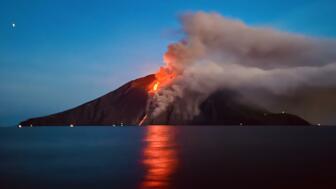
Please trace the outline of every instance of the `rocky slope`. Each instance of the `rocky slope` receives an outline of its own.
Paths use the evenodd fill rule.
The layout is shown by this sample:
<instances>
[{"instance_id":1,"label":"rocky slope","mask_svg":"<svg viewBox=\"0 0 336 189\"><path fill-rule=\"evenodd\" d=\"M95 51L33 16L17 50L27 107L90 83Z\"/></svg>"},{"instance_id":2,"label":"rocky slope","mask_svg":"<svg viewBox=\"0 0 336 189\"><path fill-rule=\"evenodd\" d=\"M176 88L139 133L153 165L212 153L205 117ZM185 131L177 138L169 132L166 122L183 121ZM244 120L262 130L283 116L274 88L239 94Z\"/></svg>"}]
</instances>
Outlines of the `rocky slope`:
<instances>
[{"instance_id":1,"label":"rocky slope","mask_svg":"<svg viewBox=\"0 0 336 189\"><path fill-rule=\"evenodd\" d=\"M149 95L147 89L155 79L154 75L150 75L129 82L117 89L103 96L72 109L62 112L42 117L34 118L21 122L20 125L25 126L32 125L37 126L76 125L118 125L122 124L127 125L138 125L146 113L146 106ZM289 114L275 114L251 104L236 101L232 92L223 90L215 93L208 97L200 106L201 113L191 120L185 120L176 110L173 105L168 108L166 112L164 112L159 116L154 119L146 119L144 124L165 124L188 125L278 125L309 125L308 122L297 116Z\"/></svg>"}]
</instances>

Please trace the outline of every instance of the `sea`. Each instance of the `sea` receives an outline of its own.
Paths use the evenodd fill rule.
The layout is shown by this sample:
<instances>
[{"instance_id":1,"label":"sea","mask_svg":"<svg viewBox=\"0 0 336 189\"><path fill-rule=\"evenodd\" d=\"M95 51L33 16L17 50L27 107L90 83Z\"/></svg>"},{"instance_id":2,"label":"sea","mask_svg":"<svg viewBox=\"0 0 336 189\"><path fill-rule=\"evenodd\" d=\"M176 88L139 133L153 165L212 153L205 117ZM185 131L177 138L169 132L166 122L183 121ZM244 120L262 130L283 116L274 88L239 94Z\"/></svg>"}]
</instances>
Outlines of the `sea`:
<instances>
[{"instance_id":1,"label":"sea","mask_svg":"<svg viewBox=\"0 0 336 189\"><path fill-rule=\"evenodd\" d=\"M0 189L73 189L77 188L92 189L131 189L135 188L180 189L190 189L249 188L336 188L336 127L265 126L125 126L121 127L95 126L76 127L63 126L65 127L0 128Z\"/></svg>"}]
</instances>

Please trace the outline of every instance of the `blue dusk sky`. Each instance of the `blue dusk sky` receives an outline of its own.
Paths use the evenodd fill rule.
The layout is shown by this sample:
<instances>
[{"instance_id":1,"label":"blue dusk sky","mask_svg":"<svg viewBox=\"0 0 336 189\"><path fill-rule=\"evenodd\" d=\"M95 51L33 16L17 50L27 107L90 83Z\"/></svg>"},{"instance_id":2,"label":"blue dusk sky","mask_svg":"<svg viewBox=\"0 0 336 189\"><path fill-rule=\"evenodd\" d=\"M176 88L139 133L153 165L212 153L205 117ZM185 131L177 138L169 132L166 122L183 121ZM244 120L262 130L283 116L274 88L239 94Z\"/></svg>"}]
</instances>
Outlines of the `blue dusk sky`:
<instances>
[{"instance_id":1,"label":"blue dusk sky","mask_svg":"<svg viewBox=\"0 0 336 189\"><path fill-rule=\"evenodd\" d=\"M129 80L152 73L162 65L162 56L166 50L167 45L180 39L178 16L186 11L214 11L226 16L242 20L250 25L270 26L280 30L325 38L336 38L336 0L311 0L245 1L241 0L221 1L200 0L190 1L166 0L150 0L146 1L134 0L113 1L109 0L0 0L0 126L7 126L14 125L27 118L46 115L67 109L98 97L114 89Z\"/></svg>"}]
</instances>

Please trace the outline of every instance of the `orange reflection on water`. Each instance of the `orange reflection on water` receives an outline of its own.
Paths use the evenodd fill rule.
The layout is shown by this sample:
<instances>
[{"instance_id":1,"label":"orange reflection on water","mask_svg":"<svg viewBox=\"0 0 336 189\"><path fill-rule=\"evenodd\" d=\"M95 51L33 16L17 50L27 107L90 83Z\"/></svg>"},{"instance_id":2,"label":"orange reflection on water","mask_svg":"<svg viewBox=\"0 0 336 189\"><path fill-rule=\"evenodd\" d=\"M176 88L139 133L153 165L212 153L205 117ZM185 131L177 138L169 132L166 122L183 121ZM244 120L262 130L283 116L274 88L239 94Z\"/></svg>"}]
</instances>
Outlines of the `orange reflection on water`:
<instances>
[{"instance_id":1,"label":"orange reflection on water","mask_svg":"<svg viewBox=\"0 0 336 189\"><path fill-rule=\"evenodd\" d=\"M144 158L142 162L145 166L146 171L144 179L141 185L141 188L152 188L165 189L170 188L170 181L171 177L175 171L178 163L177 154L176 148L175 137L176 132L174 127L166 126L147 126L146 129L146 134L145 139L146 145L143 151Z\"/></svg>"}]
</instances>

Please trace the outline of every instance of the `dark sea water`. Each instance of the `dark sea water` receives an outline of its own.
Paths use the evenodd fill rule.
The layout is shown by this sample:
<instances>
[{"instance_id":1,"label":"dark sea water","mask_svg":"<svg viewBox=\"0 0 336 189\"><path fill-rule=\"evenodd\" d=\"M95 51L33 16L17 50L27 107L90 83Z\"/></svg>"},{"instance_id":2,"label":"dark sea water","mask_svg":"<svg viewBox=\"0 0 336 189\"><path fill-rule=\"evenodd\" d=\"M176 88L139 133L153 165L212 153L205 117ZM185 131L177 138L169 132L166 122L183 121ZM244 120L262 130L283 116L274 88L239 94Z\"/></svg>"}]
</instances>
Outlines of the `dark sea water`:
<instances>
[{"instance_id":1,"label":"dark sea water","mask_svg":"<svg viewBox=\"0 0 336 189\"><path fill-rule=\"evenodd\" d=\"M125 127L73 127L7 128L0 128L0 189L47 189L84 188L105 189L152 188L305 188L336 188L336 127L265 127L189 126L165 126Z\"/></svg>"}]
</instances>

